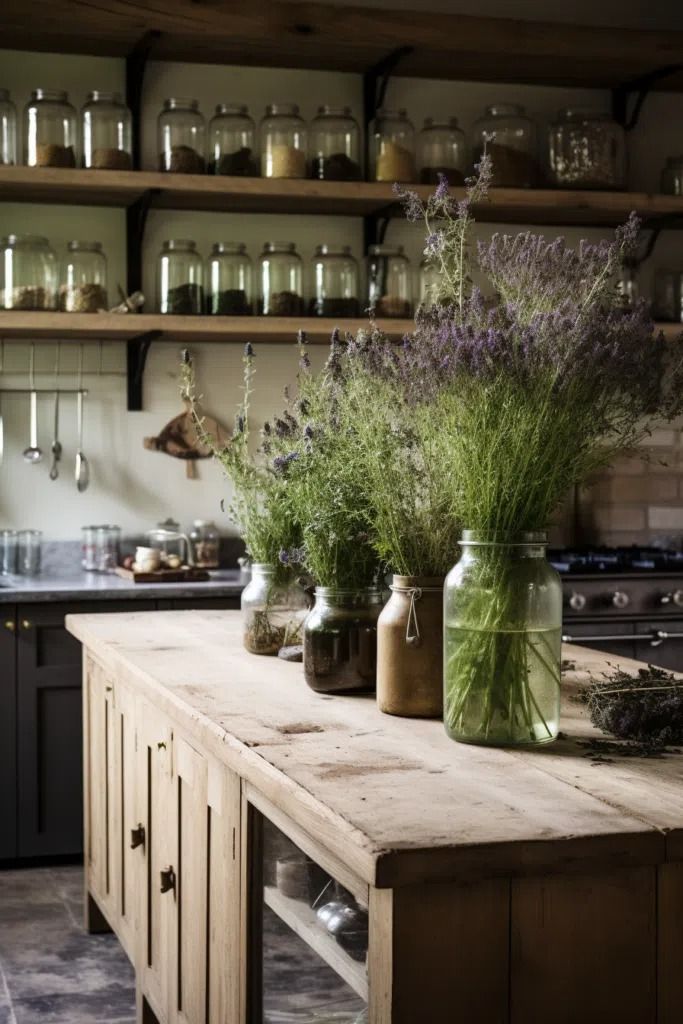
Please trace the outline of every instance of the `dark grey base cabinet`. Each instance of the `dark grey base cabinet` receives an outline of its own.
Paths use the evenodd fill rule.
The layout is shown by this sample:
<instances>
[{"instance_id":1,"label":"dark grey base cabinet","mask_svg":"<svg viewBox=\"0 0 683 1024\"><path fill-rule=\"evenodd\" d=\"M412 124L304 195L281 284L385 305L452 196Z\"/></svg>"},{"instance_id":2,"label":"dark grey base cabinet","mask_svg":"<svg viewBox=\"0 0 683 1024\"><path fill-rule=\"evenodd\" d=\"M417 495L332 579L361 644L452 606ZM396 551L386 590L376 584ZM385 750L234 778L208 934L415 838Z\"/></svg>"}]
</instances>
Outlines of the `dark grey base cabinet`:
<instances>
[{"instance_id":1,"label":"dark grey base cabinet","mask_svg":"<svg viewBox=\"0 0 683 1024\"><path fill-rule=\"evenodd\" d=\"M82 753L81 646L63 627L67 613L97 613L182 608L238 608L240 598L200 598L193 601L181 600L65 603L34 603L1 607L0 654L0 860L76 856L82 854Z\"/></svg>"}]
</instances>

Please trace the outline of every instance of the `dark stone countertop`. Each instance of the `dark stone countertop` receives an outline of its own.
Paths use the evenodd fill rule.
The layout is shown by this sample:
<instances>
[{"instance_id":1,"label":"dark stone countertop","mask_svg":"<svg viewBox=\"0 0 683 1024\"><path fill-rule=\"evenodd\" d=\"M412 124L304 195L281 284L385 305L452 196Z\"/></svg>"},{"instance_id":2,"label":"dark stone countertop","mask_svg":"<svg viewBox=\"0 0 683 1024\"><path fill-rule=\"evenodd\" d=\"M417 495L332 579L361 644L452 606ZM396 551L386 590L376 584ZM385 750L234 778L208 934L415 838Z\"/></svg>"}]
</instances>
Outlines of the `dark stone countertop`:
<instances>
[{"instance_id":1,"label":"dark stone countertop","mask_svg":"<svg viewBox=\"0 0 683 1024\"><path fill-rule=\"evenodd\" d=\"M0 576L0 604L34 602L109 600L182 599L239 596L249 578L238 569L227 569L211 571L211 579L205 582L161 583L135 583L111 573L86 572L79 568L47 567L39 575L31 577L18 575Z\"/></svg>"}]
</instances>

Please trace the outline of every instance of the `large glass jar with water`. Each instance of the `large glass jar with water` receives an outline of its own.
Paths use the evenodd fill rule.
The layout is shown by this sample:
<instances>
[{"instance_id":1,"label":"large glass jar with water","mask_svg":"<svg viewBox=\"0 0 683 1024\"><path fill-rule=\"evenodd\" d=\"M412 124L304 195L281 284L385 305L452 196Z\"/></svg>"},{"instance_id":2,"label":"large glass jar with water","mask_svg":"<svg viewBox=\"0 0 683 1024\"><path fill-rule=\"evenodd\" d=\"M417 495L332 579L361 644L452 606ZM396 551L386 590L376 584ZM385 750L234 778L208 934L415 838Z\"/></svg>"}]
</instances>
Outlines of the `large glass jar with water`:
<instances>
[{"instance_id":1,"label":"large glass jar with water","mask_svg":"<svg viewBox=\"0 0 683 1024\"><path fill-rule=\"evenodd\" d=\"M245 105L237 105L220 104L216 106L214 116L208 125L209 172L219 175L252 177L259 175L259 167L256 154L256 127Z\"/></svg>"},{"instance_id":2,"label":"large glass jar with water","mask_svg":"<svg viewBox=\"0 0 683 1024\"><path fill-rule=\"evenodd\" d=\"M158 262L158 308L160 313L182 315L200 314L204 312L203 265L201 257L197 251L195 242L190 240L169 240L163 243Z\"/></svg>"},{"instance_id":3,"label":"large glass jar with water","mask_svg":"<svg viewBox=\"0 0 683 1024\"><path fill-rule=\"evenodd\" d=\"M294 578L282 575L282 568L266 563L254 563L251 568L251 580L242 592L241 605L243 624L243 642L246 649L252 654L276 655L281 648L301 644L303 623L309 611L311 602L309 596Z\"/></svg>"},{"instance_id":4,"label":"large glass jar with water","mask_svg":"<svg viewBox=\"0 0 683 1024\"><path fill-rule=\"evenodd\" d=\"M59 296L59 308L67 312L95 312L106 309L108 305L107 284L107 262L100 241L70 241L67 247L67 255L63 263Z\"/></svg>"},{"instance_id":5,"label":"large glass jar with water","mask_svg":"<svg viewBox=\"0 0 683 1024\"><path fill-rule=\"evenodd\" d=\"M252 314L252 276L252 263L243 243L218 242L213 245L208 265L208 313L218 315L234 315L243 316Z\"/></svg>"},{"instance_id":6,"label":"large glass jar with water","mask_svg":"<svg viewBox=\"0 0 683 1024\"><path fill-rule=\"evenodd\" d=\"M119 94L114 92L93 91L89 95L82 112L83 167L97 169L132 170L132 115Z\"/></svg>"},{"instance_id":7,"label":"large glass jar with water","mask_svg":"<svg viewBox=\"0 0 683 1024\"><path fill-rule=\"evenodd\" d=\"M538 183L539 175L536 128L534 123L527 115L523 106L511 103L497 103L486 108L484 115L475 123L473 134L473 160L476 166L485 148L492 160L492 185L503 187L532 187ZM491 135L495 136L492 141L486 141Z\"/></svg>"},{"instance_id":8,"label":"large glass jar with water","mask_svg":"<svg viewBox=\"0 0 683 1024\"><path fill-rule=\"evenodd\" d=\"M47 238L35 235L21 235L11 234L0 240L0 307L9 310L53 310L57 307L58 267L56 256Z\"/></svg>"},{"instance_id":9,"label":"large glass jar with water","mask_svg":"<svg viewBox=\"0 0 683 1024\"><path fill-rule=\"evenodd\" d=\"M197 100L184 98L167 98L158 119L159 170L168 172L200 174L205 172L205 121L200 111Z\"/></svg>"},{"instance_id":10,"label":"large glass jar with water","mask_svg":"<svg viewBox=\"0 0 683 1024\"><path fill-rule=\"evenodd\" d=\"M461 558L446 578L444 596L444 720L447 734L457 741L496 746L542 745L555 739L559 730L562 591L559 575L545 559L545 533L525 533L506 539L465 530L461 543Z\"/></svg>"},{"instance_id":11,"label":"large glass jar with water","mask_svg":"<svg viewBox=\"0 0 683 1024\"><path fill-rule=\"evenodd\" d=\"M24 124L24 151L25 163L29 166L75 168L78 162L77 131L77 114L75 109L69 102L67 91L36 89L25 109Z\"/></svg>"},{"instance_id":12,"label":"large glass jar with water","mask_svg":"<svg viewBox=\"0 0 683 1024\"><path fill-rule=\"evenodd\" d=\"M303 286L303 265L294 243L288 242L266 242L259 260L259 297L258 306L260 314L284 317L301 316L304 311Z\"/></svg>"},{"instance_id":13,"label":"large glass jar with water","mask_svg":"<svg viewBox=\"0 0 683 1024\"><path fill-rule=\"evenodd\" d=\"M360 148L360 133L358 124L354 118L349 107L341 107L321 106L311 124L309 133L310 175L313 179L342 181L349 180L361 180Z\"/></svg>"}]
</instances>

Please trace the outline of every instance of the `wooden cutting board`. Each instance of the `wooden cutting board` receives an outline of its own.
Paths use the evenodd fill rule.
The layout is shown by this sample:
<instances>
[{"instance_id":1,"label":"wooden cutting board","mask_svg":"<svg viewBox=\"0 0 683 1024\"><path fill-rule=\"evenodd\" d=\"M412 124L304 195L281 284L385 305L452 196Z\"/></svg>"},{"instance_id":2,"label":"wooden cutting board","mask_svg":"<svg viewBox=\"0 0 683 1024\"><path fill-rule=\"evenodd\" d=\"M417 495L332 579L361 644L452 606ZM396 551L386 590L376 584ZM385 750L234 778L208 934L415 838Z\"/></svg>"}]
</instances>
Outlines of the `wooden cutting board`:
<instances>
[{"instance_id":1,"label":"wooden cutting board","mask_svg":"<svg viewBox=\"0 0 683 1024\"><path fill-rule=\"evenodd\" d=\"M124 579L137 583L167 583L190 582L204 582L210 580L210 574L205 570L186 566L175 569L162 568L151 572L140 572L118 566L115 571L117 575Z\"/></svg>"},{"instance_id":2,"label":"wooden cutting board","mask_svg":"<svg viewBox=\"0 0 683 1024\"><path fill-rule=\"evenodd\" d=\"M185 410L168 422L157 436L143 438L143 445L146 449L160 451L172 456L186 461L187 477L192 478L196 477L195 464L196 460L211 457L212 451L200 441L189 401L184 399ZM203 424L204 430L212 437L217 445L225 444L227 439L227 431L212 417L205 416Z\"/></svg>"}]
</instances>

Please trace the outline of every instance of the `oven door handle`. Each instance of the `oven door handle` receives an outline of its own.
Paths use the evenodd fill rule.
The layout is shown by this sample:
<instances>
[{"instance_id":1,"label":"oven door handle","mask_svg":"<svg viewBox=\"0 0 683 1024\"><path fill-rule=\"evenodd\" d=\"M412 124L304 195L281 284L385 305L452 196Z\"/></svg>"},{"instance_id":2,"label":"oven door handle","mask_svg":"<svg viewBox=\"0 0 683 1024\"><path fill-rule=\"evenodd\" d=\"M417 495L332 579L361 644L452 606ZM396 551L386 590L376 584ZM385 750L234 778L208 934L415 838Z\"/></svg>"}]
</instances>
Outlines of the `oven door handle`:
<instances>
[{"instance_id":1,"label":"oven door handle","mask_svg":"<svg viewBox=\"0 0 683 1024\"><path fill-rule=\"evenodd\" d=\"M656 633L611 634L575 636L567 634L561 636L562 642L567 643L613 642L618 641L630 642L639 641L649 641L652 645L657 645L670 636L683 635L683 634L669 634L661 635L661 630Z\"/></svg>"},{"instance_id":2,"label":"oven door handle","mask_svg":"<svg viewBox=\"0 0 683 1024\"><path fill-rule=\"evenodd\" d=\"M654 638L651 642L651 646L658 646L666 640L677 639L683 639L683 632L670 632L663 630L656 630Z\"/></svg>"}]
</instances>

